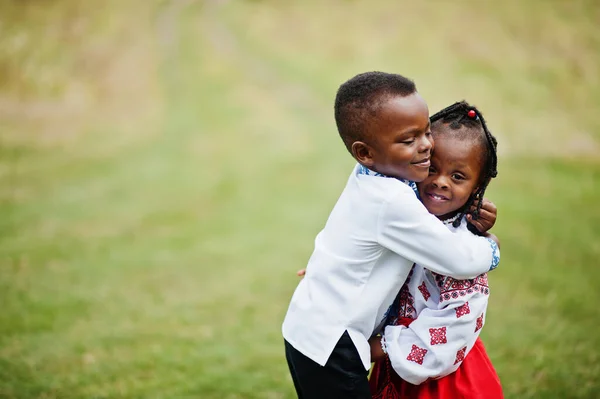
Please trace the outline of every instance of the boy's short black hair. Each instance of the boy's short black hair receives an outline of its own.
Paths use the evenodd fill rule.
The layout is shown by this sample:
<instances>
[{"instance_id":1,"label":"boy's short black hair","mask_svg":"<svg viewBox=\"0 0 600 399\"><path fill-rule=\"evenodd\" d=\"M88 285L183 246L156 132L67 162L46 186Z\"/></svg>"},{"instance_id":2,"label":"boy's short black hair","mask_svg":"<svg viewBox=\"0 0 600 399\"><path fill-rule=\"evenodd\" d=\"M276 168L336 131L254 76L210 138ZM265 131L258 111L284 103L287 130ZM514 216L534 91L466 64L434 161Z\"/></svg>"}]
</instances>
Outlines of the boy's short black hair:
<instances>
[{"instance_id":1,"label":"boy's short black hair","mask_svg":"<svg viewBox=\"0 0 600 399\"><path fill-rule=\"evenodd\" d=\"M367 141L367 127L371 120L377 116L378 110L384 102L393 96L409 96L417 91L413 81L401 75L375 71L359 74L342 84L337 91L334 108L336 124L340 135L350 154L352 145L356 141Z\"/></svg>"}]
</instances>

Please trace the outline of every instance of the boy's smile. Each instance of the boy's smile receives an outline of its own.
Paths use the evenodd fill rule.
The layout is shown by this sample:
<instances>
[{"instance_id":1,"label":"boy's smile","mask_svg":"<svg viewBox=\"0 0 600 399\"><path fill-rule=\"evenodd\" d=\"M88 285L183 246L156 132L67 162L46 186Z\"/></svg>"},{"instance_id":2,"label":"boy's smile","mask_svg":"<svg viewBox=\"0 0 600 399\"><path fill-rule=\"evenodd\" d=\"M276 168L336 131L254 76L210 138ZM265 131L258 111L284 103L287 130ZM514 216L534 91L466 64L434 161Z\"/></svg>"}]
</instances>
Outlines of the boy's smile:
<instances>
[{"instance_id":1,"label":"boy's smile","mask_svg":"<svg viewBox=\"0 0 600 399\"><path fill-rule=\"evenodd\" d=\"M355 142L353 146L353 152L357 160L368 168L388 176L416 181L421 181L426 178L429 172L431 151L433 147L433 139L431 135L427 104L417 92L407 96L394 96L385 101L372 119L372 123L368 131L368 139L364 142Z\"/></svg>"},{"instance_id":2,"label":"boy's smile","mask_svg":"<svg viewBox=\"0 0 600 399\"><path fill-rule=\"evenodd\" d=\"M449 135L436 135L436 148L431 160L431 165L428 177L418 184L419 194L423 203L429 212L443 219L451 216L464 206L479 185L481 165L480 146L477 142L463 139L458 139Z\"/></svg>"}]
</instances>

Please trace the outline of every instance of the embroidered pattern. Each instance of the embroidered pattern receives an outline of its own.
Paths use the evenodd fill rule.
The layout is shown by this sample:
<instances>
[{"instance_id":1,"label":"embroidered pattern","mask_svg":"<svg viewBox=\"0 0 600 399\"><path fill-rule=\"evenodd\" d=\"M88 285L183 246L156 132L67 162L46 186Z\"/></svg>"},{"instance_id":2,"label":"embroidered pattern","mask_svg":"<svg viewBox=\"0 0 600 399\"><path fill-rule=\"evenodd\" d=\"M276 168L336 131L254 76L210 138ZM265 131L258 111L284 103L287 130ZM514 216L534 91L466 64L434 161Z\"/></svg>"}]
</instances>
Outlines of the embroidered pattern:
<instances>
[{"instance_id":1,"label":"embroidered pattern","mask_svg":"<svg viewBox=\"0 0 600 399\"><path fill-rule=\"evenodd\" d=\"M457 220L460 215L461 214L458 214L450 218L443 220L442 219L443 224L447 226L451 226L453 223L453 222ZM463 219L464 221L464 218Z\"/></svg>"},{"instance_id":2,"label":"embroidered pattern","mask_svg":"<svg viewBox=\"0 0 600 399\"><path fill-rule=\"evenodd\" d=\"M458 318L459 318L470 313L470 310L468 302L465 303L465 304L459 307L455 308L456 316Z\"/></svg>"},{"instance_id":3,"label":"embroidered pattern","mask_svg":"<svg viewBox=\"0 0 600 399\"><path fill-rule=\"evenodd\" d=\"M400 292L399 305L399 310L398 317L405 317L409 318L416 319L417 315L415 307L415 302L413 297L409 290L406 284Z\"/></svg>"},{"instance_id":4,"label":"embroidered pattern","mask_svg":"<svg viewBox=\"0 0 600 399\"><path fill-rule=\"evenodd\" d=\"M416 311L414 298L410 292L408 285L413 274L414 266L409 273L405 282L392 304L386 312L384 318L386 321L386 325L398 325L400 319L405 318L416 319L417 315Z\"/></svg>"},{"instance_id":5,"label":"embroidered pattern","mask_svg":"<svg viewBox=\"0 0 600 399\"><path fill-rule=\"evenodd\" d=\"M370 175L380 177L389 177L380 173L372 171L366 167L362 165L359 164L359 172L357 173L364 175Z\"/></svg>"},{"instance_id":6,"label":"embroidered pattern","mask_svg":"<svg viewBox=\"0 0 600 399\"><path fill-rule=\"evenodd\" d=\"M500 254L498 250L498 245L492 239L488 238L487 238L489 242L492 249L492 260L491 265L489 271L494 270L499 264L500 258Z\"/></svg>"},{"instance_id":7,"label":"embroidered pattern","mask_svg":"<svg viewBox=\"0 0 600 399\"><path fill-rule=\"evenodd\" d=\"M483 327L483 323L484 313L482 313L476 320L476 327L474 331L475 332L479 331Z\"/></svg>"},{"instance_id":8,"label":"embroidered pattern","mask_svg":"<svg viewBox=\"0 0 600 399\"><path fill-rule=\"evenodd\" d=\"M446 327L442 327L440 328L431 328L429 329L430 337L430 341L431 345L434 345L443 344L447 343L446 332Z\"/></svg>"},{"instance_id":9,"label":"embroidered pattern","mask_svg":"<svg viewBox=\"0 0 600 399\"><path fill-rule=\"evenodd\" d=\"M465 357L467 348L466 346L464 347L458 351L457 350L456 358L454 363L455 365L458 363L463 361Z\"/></svg>"},{"instance_id":10,"label":"embroidered pattern","mask_svg":"<svg viewBox=\"0 0 600 399\"><path fill-rule=\"evenodd\" d=\"M421 348L416 345L413 344L412 347L411 351L407 358L407 360L412 361L421 365L423 364L423 360L426 353L427 353L427 349Z\"/></svg>"},{"instance_id":11,"label":"embroidered pattern","mask_svg":"<svg viewBox=\"0 0 600 399\"><path fill-rule=\"evenodd\" d=\"M358 174L373 176L379 177L392 178L392 177L381 174L382 173L375 172L360 164L359 165ZM406 179L398 178L396 179L407 185L411 188L417 197L419 197L418 190L415 182L413 181L408 180Z\"/></svg>"},{"instance_id":12,"label":"embroidered pattern","mask_svg":"<svg viewBox=\"0 0 600 399\"><path fill-rule=\"evenodd\" d=\"M421 285L418 286L418 288L421 293L426 301L428 300L431 295L428 290L426 286L426 285L424 280Z\"/></svg>"},{"instance_id":13,"label":"embroidered pattern","mask_svg":"<svg viewBox=\"0 0 600 399\"><path fill-rule=\"evenodd\" d=\"M432 272L435 278L437 284L440 290L440 303L448 300L455 299L478 292L485 295L489 295L489 290L487 274L482 274L473 279L459 280Z\"/></svg>"},{"instance_id":14,"label":"embroidered pattern","mask_svg":"<svg viewBox=\"0 0 600 399\"><path fill-rule=\"evenodd\" d=\"M416 319L417 315L415 307L415 303L414 298L410 292L408 287L405 283L399 293L395 302L396 307L394 312L392 314L393 318L393 322L390 324L397 324L397 321L402 318L407 318Z\"/></svg>"}]
</instances>

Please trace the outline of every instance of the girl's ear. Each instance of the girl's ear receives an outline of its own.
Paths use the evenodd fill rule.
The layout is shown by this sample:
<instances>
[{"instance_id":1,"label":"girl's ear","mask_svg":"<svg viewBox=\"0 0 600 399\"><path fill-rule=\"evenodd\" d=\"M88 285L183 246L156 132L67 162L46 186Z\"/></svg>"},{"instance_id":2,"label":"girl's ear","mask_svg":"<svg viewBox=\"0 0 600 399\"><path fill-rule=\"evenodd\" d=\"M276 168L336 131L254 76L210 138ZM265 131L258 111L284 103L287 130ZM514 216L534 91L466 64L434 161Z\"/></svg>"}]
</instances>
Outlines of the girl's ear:
<instances>
[{"instance_id":1,"label":"girl's ear","mask_svg":"<svg viewBox=\"0 0 600 399\"><path fill-rule=\"evenodd\" d=\"M491 179L489 178L485 179L484 179L477 184L477 185L473 190L471 194L471 195L475 196L475 195L479 189L483 186L484 187L488 185Z\"/></svg>"},{"instance_id":2,"label":"girl's ear","mask_svg":"<svg viewBox=\"0 0 600 399\"><path fill-rule=\"evenodd\" d=\"M352 154L357 161L361 164L369 168L373 167L374 163L373 155L374 153L373 149L367 144L363 142L359 141L355 141L352 145L351 150Z\"/></svg>"}]
</instances>

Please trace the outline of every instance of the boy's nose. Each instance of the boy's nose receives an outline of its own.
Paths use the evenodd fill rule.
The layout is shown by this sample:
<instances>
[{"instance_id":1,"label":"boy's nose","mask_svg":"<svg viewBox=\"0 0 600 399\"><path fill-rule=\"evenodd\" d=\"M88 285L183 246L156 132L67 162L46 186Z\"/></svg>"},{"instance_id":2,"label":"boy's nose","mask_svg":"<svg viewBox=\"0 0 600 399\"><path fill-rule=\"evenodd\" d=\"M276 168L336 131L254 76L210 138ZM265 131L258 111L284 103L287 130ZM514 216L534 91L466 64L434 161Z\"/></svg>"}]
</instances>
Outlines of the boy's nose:
<instances>
[{"instance_id":1,"label":"boy's nose","mask_svg":"<svg viewBox=\"0 0 600 399\"><path fill-rule=\"evenodd\" d=\"M423 152L430 151L433 147L433 142L428 137L424 136L425 137L422 137L420 141L419 152Z\"/></svg>"}]
</instances>

